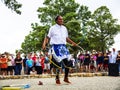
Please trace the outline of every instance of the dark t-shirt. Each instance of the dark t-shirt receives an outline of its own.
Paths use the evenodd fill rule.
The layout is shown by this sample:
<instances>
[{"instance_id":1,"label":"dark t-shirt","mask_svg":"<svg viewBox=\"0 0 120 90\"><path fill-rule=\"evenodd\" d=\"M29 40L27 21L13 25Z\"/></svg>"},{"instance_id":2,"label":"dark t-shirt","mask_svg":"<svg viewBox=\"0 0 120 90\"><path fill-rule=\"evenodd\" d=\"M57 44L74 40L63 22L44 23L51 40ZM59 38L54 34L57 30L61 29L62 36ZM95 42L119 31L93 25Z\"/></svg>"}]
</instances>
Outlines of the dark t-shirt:
<instances>
[{"instance_id":1,"label":"dark t-shirt","mask_svg":"<svg viewBox=\"0 0 120 90\"><path fill-rule=\"evenodd\" d=\"M109 62L109 56L104 56L104 64L108 64Z\"/></svg>"},{"instance_id":2,"label":"dark t-shirt","mask_svg":"<svg viewBox=\"0 0 120 90\"><path fill-rule=\"evenodd\" d=\"M104 59L104 57L102 56L98 56L97 60L97 64L99 64L103 63Z\"/></svg>"},{"instance_id":3,"label":"dark t-shirt","mask_svg":"<svg viewBox=\"0 0 120 90\"><path fill-rule=\"evenodd\" d=\"M26 61L29 59L25 58L23 60L23 66L26 67Z\"/></svg>"},{"instance_id":4,"label":"dark t-shirt","mask_svg":"<svg viewBox=\"0 0 120 90\"><path fill-rule=\"evenodd\" d=\"M120 56L118 54L117 57L116 63L119 63L120 65Z\"/></svg>"},{"instance_id":5,"label":"dark t-shirt","mask_svg":"<svg viewBox=\"0 0 120 90\"><path fill-rule=\"evenodd\" d=\"M22 58L15 58L15 63L16 65L20 65L22 60Z\"/></svg>"}]
</instances>

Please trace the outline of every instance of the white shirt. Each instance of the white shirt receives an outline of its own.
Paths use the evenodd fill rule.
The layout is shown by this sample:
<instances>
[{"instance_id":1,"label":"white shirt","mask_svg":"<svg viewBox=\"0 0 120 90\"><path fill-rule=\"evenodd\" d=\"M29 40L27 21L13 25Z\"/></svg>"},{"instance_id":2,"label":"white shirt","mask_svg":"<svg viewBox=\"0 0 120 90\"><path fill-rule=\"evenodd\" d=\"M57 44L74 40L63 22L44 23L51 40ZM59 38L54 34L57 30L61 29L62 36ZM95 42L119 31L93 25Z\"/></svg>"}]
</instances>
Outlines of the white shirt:
<instances>
[{"instance_id":1,"label":"white shirt","mask_svg":"<svg viewBox=\"0 0 120 90\"><path fill-rule=\"evenodd\" d=\"M56 24L52 26L49 30L49 32L47 36L50 38L50 45L55 44L66 44L66 39L68 36L68 32L66 27L62 25L60 25Z\"/></svg>"},{"instance_id":2,"label":"white shirt","mask_svg":"<svg viewBox=\"0 0 120 90\"><path fill-rule=\"evenodd\" d=\"M111 52L110 56L109 57L109 63L116 63L117 54L119 53L115 52Z\"/></svg>"}]
</instances>

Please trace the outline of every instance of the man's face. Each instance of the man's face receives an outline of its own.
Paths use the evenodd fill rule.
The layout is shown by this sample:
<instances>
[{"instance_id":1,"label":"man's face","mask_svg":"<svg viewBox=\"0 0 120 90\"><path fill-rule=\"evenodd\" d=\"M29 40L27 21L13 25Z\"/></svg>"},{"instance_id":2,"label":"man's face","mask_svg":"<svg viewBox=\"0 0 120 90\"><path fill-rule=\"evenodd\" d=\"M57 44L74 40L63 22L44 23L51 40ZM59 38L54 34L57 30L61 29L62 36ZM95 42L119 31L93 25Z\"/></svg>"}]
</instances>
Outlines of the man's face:
<instances>
[{"instance_id":1,"label":"man's face","mask_svg":"<svg viewBox=\"0 0 120 90\"><path fill-rule=\"evenodd\" d=\"M57 20L57 24L60 25L64 24L63 23L63 19L62 16L59 16Z\"/></svg>"},{"instance_id":2,"label":"man's face","mask_svg":"<svg viewBox=\"0 0 120 90\"><path fill-rule=\"evenodd\" d=\"M115 48L113 48L113 51L115 51Z\"/></svg>"}]
</instances>

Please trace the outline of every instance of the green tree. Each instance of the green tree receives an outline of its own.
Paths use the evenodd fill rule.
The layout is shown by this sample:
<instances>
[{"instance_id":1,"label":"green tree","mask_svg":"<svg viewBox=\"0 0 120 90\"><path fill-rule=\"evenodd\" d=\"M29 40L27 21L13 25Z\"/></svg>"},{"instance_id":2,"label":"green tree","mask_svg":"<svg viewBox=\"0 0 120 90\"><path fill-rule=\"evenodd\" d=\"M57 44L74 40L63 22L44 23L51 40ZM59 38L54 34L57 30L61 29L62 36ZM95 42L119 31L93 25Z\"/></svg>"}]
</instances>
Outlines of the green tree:
<instances>
[{"instance_id":1,"label":"green tree","mask_svg":"<svg viewBox=\"0 0 120 90\"><path fill-rule=\"evenodd\" d=\"M89 35L88 37L91 43L90 45L92 49L95 49L99 51L103 51L103 52L107 49L112 45L113 45L114 41L114 36L117 35L120 30L119 25L117 23L117 19L113 19L113 18L109 10L106 6L101 6L101 7L95 10L92 16L92 20L90 22L90 30Z\"/></svg>"},{"instance_id":2,"label":"green tree","mask_svg":"<svg viewBox=\"0 0 120 90\"><path fill-rule=\"evenodd\" d=\"M77 16L76 13L75 13L79 6L79 4L74 2L76 1L74 0L45 0L43 4L44 4L44 7L39 7L37 11L38 11L38 18L39 18L41 23L44 25L51 25L55 23L54 20L54 19L57 15L61 15L64 16L65 23L64 21L65 24L67 21L65 18L66 17L70 20L76 17ZM70 17L67 17L68 16Z\"/></svg>"},{"instance_id":3,"label":"green tree","mask_svg":"<svg viewBox=\"0 0 120 90\"><path fill-rule=\"evenodd\" d=\"M91 15L91 12L89 11L87 6L81 6L73 0L45 0L43 4L44 4L44 7L39 7L37 11L38 11L38 17L43 26L47 26L46 25L49 27L55 23L54 18L58 15L62 15L64 19L64 25L68 28L69 36L71 39L77 43L81 42L82 41L84 37L87 32L88 31L83 31L84 29L83 28L87 26L87 22L89 19ZM22 48L24 49L24 47L29 47L25 45L28 45L26 44L25 43L31 44L28 40L26 36L24 43L22 44ZM44 35L42 35L38 37L35 36L34 38L43 38L41 39L42 41L45 35L46 32L47 35L48 29L47 29L43 32L45 33L40 33ZM82 47L88 47L88 42L85 38L84 40L85 41L81 43ZM72 47L72 49L70 45L70 49L73 53L73 51L76 51L80 48L74 47ZM37 25L39 24L36 25L33 24L35 29L36 28L41 26ZM38 33L42 31L38 28L39 30L39 32ZM42 45L42 42L40 42L41 44L39 45ZM84 19L84 23L82 22ZM33 31L32 33L34 32L34 28ZM37 29L36 33L38 31ZM33 42L33 40L30 41ZM84 36L83 33L83 32L84 32ZM31 47L34 48L36 47ZM28 36L29 38L29 35Z\"/></svg>"},{"instance_id":4,"label":"green tree","mask_svg":"<svg viewBox=\"0 0 120 90\"><path fill-rule=\"evenodd\" d=\"M89 50L95 49L101 51L103 51L110 47L114 42L114 38L113 37L119 32L120 26L120 25L117 24L117 19L113 19L112 15L110 14L109 9L105 6L103 6L95 10L95 11L92 15L87 6L81 6L73 0L45 0L43 4L44 4L44 7L39 7L37 11L38 11L38 19L39 19L41 24L40 25L36 23L34 24L32 24L32 29L33 29L28 36L26 36L24 41L22 44L22 51L27 52L35 51L40 50L45 36L48 32L48 30L51 25L55 24L54 17L55 19L56 15L62 15L64 20L64 25L68 28L69 36L71 39L77 43L81 42L80 43L80 47L81 46L87 50L91 51ZM70 50L73 52L76 52L79 48L70 46Z\"/></svg>"},{"instance_id":5,"label":"green tree","mask_svg":"<svg viewBox=\"0 0 120 90\"><path fill-rule=\"evenodd\" d=\"M80 32L82 35L82 37L78 37L81 39L79 39L81 43L80 44L81 46L87 50L89 50L89 45L90 45L88 37L89 36L88 31L89 33L89 24L88 23L91 19L91 11L87 8L89 7L83 5L79 7L78 12L78 20L80 21L80 25L81 27Z\"/></svg>"},{"instance_id":6,"label":"green tree","mask_svg":"<svg viewBox=\"0 0 120 90\"><path fill-rule=\"evenodd\" d=\"M80 5L74 2L76 1L72 0L55 0L53 1L49 0L45 0L44 4L43 2L44 6L45 7L39 7L37 11L38 11L38 18L39 18L41 23L42 23L45 28L46 26L49 27L53 24L55 23L54 19L56 16L57 15L62 15L64 19L64 22L66 26L69 25L67 22L70 21L69 23L72 23L72 19L73 20L75 20L77 16L76 11L79 6ZM41 41L43 41L44 36L45 38L45 34L47 34L48 30L48 28L43 30L44 29L38 28L42 26L40 26L37 24L38 25L32 24L34 27L32 32L27 36L25 38L24 42L22 44L22 49L26 49L24 48L29 46L25 43L31 44L32 43L30 42L35 43L30 37L29 39L31 39L29 43L28 39L29 35L31 36L31 34L35 32L38 33L39 33L41 34L39 34L39 36L34 35L33 38L41 38ZM77 22L77 25L73 25L75 26L73 27L78 26L75 28L70 29L69 27L69 31L74 29L75 30L70 32L77 34L77 32L73 32L77 30L79 31L80 29L80 24L76 21L74 22ZM43 42L40 42L39 47L40 49L40 45L41 46ZM36 48L32 46L30 46L33 48ZM43 32L45 33L40 33L41 31L42 32ZM75 38L76 40L78 39L76 38ZM30 50L33 51L33 49ZM27 49L26 51L28 51ZM35 49L34 50L35 52Z\"/></svg>"},{"instance_id":7,"label":"green tree","mask_svg":"<svg viewBox=\"0 0 120 90\"><path fill-rule=\"evenodd\" d=\"M41 49L41 48L45 35L46 32L44 32L48 30L48 26L38 26L37 22L36 24L32 24L32 27L33 31L31 31L29 35L26 36L24 41L21 46L22 48L23 53L26 53L40 51Z\"/></svg>"},{"instance_id":8,"label":"green tree","mask_svg":"<svg viewBox=\"0 0 120 90\"><path fill-rule=\"evenodd\" d=\"M10 9L14 11L18 14L21 14L21 11L19 10L22 6L22 4L21 4L15 0L1 0L1 2L2 2Z\"/></svg>"}]
</instances>

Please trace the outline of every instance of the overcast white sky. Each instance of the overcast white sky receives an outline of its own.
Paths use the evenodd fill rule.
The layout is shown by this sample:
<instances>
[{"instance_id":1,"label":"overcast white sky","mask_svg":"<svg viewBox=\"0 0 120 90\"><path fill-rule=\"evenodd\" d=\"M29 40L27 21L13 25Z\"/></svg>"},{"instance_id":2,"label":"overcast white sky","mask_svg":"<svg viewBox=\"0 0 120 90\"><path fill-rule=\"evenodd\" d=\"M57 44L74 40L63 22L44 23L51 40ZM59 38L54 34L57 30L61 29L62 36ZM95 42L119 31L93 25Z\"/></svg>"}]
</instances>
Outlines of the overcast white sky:
<instances>
[{"instance_id":1,"label":"overcast white sky","mask_svg":"<svg viewBox=\"0 0 120 90\"><path fill-rule=\"evenodd\" d=\"M31 23L39 22L37 15L36 9L37 11L38 7L42 6L42 4L44 0L16 0L22 3L23 5L21 9L22 13L22 15L18 15L14 12L13 12L9 9L0 1L0 53L2 53L6 51L11 52L9 53L14 53L16 49L20 49L21 48L21 44L24 40L25 36L29 34L29 33L32 29L31 28ZM99 7L103 5L107 6L110 10L110 11L114 18L118 19L120 24L120 14L119 10L120 6L120 1L118 0L74 0L77 2L84 5L88 6L91 11L93 11ZM118 39L120 36L120 35L117 35L115 38L115 43L113 47L115 47L117 50L120 49L119 45L120 47L120 39Z\"/></svg>"}]
</instances>

